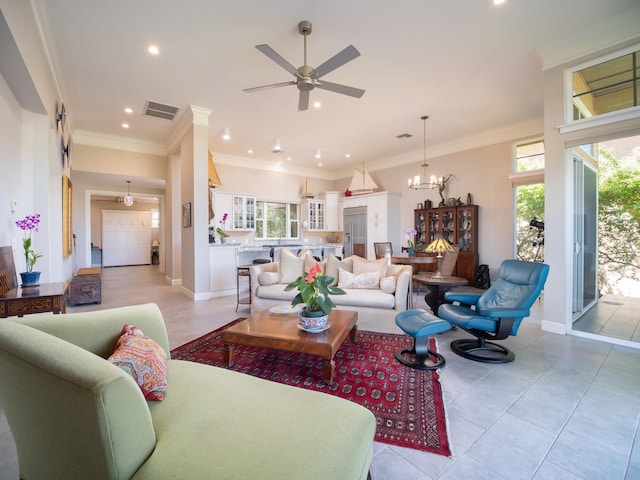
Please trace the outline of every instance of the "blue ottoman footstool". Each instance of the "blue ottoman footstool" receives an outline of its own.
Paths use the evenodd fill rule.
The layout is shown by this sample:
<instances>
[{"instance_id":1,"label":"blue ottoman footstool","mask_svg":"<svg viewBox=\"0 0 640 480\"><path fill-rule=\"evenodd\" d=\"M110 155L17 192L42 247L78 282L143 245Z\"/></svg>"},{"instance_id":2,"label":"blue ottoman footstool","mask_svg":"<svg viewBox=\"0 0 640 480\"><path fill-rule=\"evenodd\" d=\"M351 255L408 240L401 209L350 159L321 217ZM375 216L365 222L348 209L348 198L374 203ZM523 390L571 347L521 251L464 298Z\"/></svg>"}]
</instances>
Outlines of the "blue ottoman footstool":
<instances>
[{"instance_id":1,"label":"blue ottoman footstool","mask_svg":"<svg viewBox=\"0 0 640 480\"><path fill-rule=\"evenodd\" d=\"M395 318L395 323L407 334L414 338L413 349L398 349L396 352L396 359L403 364L412 368L427 370L432 370L443 367L446 361L443 356L428 349L428 337L452 329L451 324L422 309L412 309L397 314Z\"/></svg>"}]
</instances>

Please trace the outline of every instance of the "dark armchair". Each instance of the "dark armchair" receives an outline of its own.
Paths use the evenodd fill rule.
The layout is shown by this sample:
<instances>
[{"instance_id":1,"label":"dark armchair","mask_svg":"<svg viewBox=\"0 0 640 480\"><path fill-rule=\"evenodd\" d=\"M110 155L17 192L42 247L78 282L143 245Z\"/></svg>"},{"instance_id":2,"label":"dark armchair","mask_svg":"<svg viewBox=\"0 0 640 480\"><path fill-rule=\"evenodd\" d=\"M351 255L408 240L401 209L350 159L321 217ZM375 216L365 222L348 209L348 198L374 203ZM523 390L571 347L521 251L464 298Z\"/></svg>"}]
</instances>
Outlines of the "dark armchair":
<instances>
[{"instance_id":1,"label":"dark armchair","mask_svg":"<svg viewBox=\"0 0 640 480\"><path fill-rule=\"evenodd\" d=\"M502 340L511 335L515 336L524 317L530 316L530 308L541 293L548 275L549 266L543 263L530 262L515 260L505 260L500 267L497 280L485 293L447 292L444 299L450 302L457 302L461 305L444 304L439 307L438 316L452 324L465 330L477 338L456 340L451 343L451 349L459 355L472 360L489 363L505 363L513 361L515 356L511 349L487 340Z\"/></svg>"}]
</instances>

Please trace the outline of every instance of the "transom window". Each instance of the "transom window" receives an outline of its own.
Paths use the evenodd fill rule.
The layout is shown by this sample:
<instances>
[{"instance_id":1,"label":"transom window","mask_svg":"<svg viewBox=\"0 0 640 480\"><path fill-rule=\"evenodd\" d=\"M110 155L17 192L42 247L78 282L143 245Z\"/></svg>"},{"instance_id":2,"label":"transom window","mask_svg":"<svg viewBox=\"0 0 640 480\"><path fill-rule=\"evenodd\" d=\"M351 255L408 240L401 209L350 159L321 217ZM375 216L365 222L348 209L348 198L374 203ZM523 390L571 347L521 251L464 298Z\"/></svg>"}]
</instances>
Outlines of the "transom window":
<instances>
[{"instance_id":1,"label":"transom window","mask_svg":"<svg viewBox=\"0 0 640 480\"><path fill-rule=\"evenodd\" d=\"M640 93L640 51L636 45L634 50L613 58L575 70L571 74L573 98L573 121L579 120L639 106L638 98Z\"/></svg>"},{"instance_id":2,"label":"transom window","mask_svg":"<svg viewBox=\"0 0 640 480\"><path fill-rule=\"evenodd\" d=\"M517 173L522 172L527 172L544 169L545 165L544 146L543 141L536 141L529 143L516 145L515 152L515 167L514 171Z\"/></svg>"},{"instance_id":3,"label":"transom window","mask_svg":"<svg viewBox=\"0 0 640 480\"><path fill-rule=\"evenodd\" d=\"M299 238L299 204L280 203L274 202L256 201L256 222L255 239L294 239Z\"/></svg>"}]
</instances>

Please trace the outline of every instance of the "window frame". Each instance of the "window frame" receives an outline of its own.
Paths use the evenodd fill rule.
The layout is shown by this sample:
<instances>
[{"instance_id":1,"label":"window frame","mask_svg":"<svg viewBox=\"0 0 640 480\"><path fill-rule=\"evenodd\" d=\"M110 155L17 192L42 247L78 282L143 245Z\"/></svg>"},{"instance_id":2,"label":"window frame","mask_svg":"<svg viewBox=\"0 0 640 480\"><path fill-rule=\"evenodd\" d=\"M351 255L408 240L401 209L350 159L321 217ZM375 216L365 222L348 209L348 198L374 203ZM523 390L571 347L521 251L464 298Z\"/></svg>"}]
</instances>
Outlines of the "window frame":
<instances>
[{"instance_id":1,"label":"window frame","mask_svg":"<svg viewBox=\"0 0 640 480\"><path fill-rule=\"evenodd\" d=\"M519 187L530 185L541 184L546 188L544 175L545 169L537 169L521 172L517 172L518 158L517 153L519 147L529 145L536 143L542 143L545 159L546 166L546 151L544 148L544 137L536 137L512 143L512 172L509 176L512 186L512 253L514 258L517 258L518 248L518 223L517 192Z\"/></svg>"},{"instance_id":2,"label":"window frame","mask_svg":"<svg viewBox=\"0 0 640 480\"><path fill-rule=\"evenodd\" d=\"M574 100L573 77L575 72L636 52L640 51L640 42L630 46L570 67L565 69L564 76L565 85L564 94L564 118L565 124L558 127L560 134L568 133L598 126L610 124L631 119L640 119L640 105L631 107L624 109L577 120L573 120L573 108Z\"/></svg>"},{"instance_id":3,"label":"window frame","mask_svg":"<svg viewBox=\"0 0 640 480\"><path fill-rule=\"evenodd\" d=\"M255 232L255 239L263 241L283 239L286 240L300 240L300 203L282 202L256 199L256 205L255 209L256 213L255 220L256 225ZM262 225L262 232L267 234L268 204L277 204L285 206L286 214L286 236L282 237L271 237L265 236L259 237L257 234L259 221ZM290 236L291 229L293 224L297 224L297 228L298 236ZM297 212L295 216L297 218L292 218L293 209ZM258 211L262 211L262 217L258 217Z\"/></svg>"}]
</instances>

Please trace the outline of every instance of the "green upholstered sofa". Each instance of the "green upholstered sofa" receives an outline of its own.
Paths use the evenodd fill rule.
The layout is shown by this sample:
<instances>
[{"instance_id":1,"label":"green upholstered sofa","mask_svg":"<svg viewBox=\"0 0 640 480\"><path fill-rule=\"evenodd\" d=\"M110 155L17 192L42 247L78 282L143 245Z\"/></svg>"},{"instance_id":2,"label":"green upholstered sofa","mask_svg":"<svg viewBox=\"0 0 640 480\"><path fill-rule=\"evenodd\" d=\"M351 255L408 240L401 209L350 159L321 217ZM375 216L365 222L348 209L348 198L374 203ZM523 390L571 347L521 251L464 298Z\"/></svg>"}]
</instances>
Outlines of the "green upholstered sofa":
<instances>
[{"instance_id":1,"label":"green upholstered sofa","mask_svg":"<svg viewBox=\"0 0 640 480\"><path fill-rule=\"evenodd\" d=\"M20 475L23 480L40 479L233 479L350 480L367 478L372 455L375 418L368 410L354 403L329 395L283 385L215 367L177 360L167 360L167 389L163 401L146 401L137 385L126 372L104 360L112 353L124 323L135 324L169 353L167 334L162 316L156 304L148 304L93 312L28 317L0 322L0 402L5 411L17 447Z\"/></svg>"}]
</instances>

